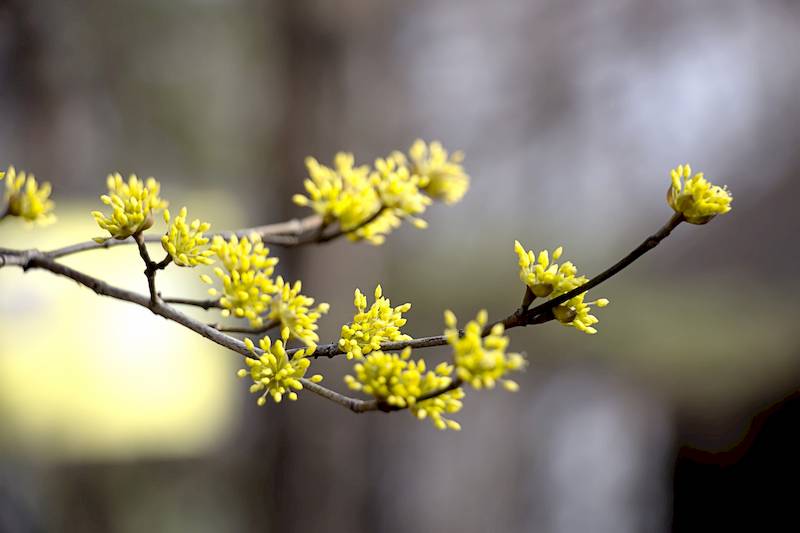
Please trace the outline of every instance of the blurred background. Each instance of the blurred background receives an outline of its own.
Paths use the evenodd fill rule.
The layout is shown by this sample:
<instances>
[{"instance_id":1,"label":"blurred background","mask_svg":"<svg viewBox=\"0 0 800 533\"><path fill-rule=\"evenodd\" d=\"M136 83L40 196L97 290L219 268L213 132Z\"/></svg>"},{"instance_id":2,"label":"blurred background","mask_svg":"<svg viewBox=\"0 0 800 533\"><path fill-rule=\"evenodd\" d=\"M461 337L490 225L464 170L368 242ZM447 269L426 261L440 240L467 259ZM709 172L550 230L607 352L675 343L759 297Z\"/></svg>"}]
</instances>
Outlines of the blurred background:
<instances>
[{"instance_id":1,"label":"blurred background","mask_svg":"<svg viewBox=\"0 0 800 533\"><path fill-rule=\"evenodd\" d=\"M517 394L495 391L469 394L459 419L463 432L440 432L404 413L354 415L307 392L297 401L259 409L235 374L241 359L138 307L104 299L48 273L0 269L0 532L424 531L654 532L798 523L791 507L799 473L800 360L797 210L800 127L800 3L793 1L566 1L144 0L0 0L0 167L13 164L53 183L59 224L34 231L11 219L0 226L0 246L55 247L100 235L90 216L110 171L160 178L165 198L222 229L279 221L307 214L289 201L303 187L305 155L329 162L337 150L351 151L365 164L420 137L464 151L473 186L462 204L429 209L427 231L403 227L380 247L342 242L294 251L272 247L282 275L303 281L304 292L333 306L320 325L323 340L332 340L351 316L354 288L370 292L379 281L394 303L413 302L406 331L416 336L440 333L445 307L465 319L484 307L496 318L511 312L521 298L513 239L537 250L561 245L586 274L599 273L663 224L671 214L664 201L669 169L686 161L735 195L733 212L705 226L682 226L657 249L594 292L611 300L593 337L553 324L512 331L512 346L531 360ZM119 248L72 257L67 262L121 285L147 290L133 248ZM204 294L195 272L170 272L161 285L181 295ZM346 360L317 362L329 386L345 391ZM445 359L447 350L429 350L426 360Z\"/></svg>"}]
</instances>

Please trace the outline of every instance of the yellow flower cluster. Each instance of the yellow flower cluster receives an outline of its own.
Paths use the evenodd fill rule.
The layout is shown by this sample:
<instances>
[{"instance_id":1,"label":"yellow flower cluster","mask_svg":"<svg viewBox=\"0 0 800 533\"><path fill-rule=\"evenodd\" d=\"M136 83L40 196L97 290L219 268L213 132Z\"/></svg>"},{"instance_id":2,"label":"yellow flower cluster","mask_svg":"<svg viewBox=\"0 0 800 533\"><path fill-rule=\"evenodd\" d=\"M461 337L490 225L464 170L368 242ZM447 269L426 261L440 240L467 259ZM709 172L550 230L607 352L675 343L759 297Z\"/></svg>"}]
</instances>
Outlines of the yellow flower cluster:
<instances>
[{"instance_id":1,"label":"yellow flower cluster","mask_svg":"<svg viewBox=\"0 0 800 533\"><path fill-rule=\"evenodd\" d=\"M245 344L255 357L244 359L248 368L238 370L237 375L241 378L249 377L254 381L250 388L251 393L263 392L256 402L260 406L265 405L267 396L271 397L275 403L279 403L285 395L291 400L297 400L297 390L304 388L299 379L304 377L311 362L307 356L312 354L313 350L302 349L295 352L290 360L285 349L287 338L284 334L281 339L272 343L269 337L262 338L259 342L259 346L263 352L259 355L256 350L254 343L249 339L245 339ZM313 382L320 382L323 378L318 374L308 378Z\"/></svg>"},{"instance_id":2,"label":"yellow flower cluster","mask_svg":"<svg viewBox=\"0 0 800 533\"><path fill-rule=\"evenodd\" d=\"M419 217L433 200L439 199L451 204L458 201L468 189L469 179L460 164L463 157L459 152L450 157L438 142L429 146L419 139L414 144L409 154L411 162L401 152L393 152L389 157L376 160L374 168L365 165L355 166L353 154L337 152L332 168L323 165L313 158L306 159L309 177L304 183L307 195L296 194L293 199L298 205L310 207L321 216L325 224L337 223L350 240L365 240L373 244L380 244L385 241L385 236L407 219L416 227L424 228L427 224Z\"/></svg>"},{"instance_id":3,"label":"yellow flower cluster","mask_svg":"<svg viewBox=\"0 0 800 533\"><path fill-rule=\"evenodd\" d=\"M187 267L194 267L200 264L208 265L212 263L214 252L206 247L210 239L202 234L210 229L210 224L200 222L197 218L189 224L186 224L187 210L184 206L175 218L171 220L169 209L164 211L164 219L169 225L167 232L161 239L162 246L169 254L176 265Z\"/></svg>"},{"instance_id":4,"label":"yellow flower cluster","mask_svg":"<svg viewBox=\"0 0 800 533\"><path fill-rule=\"evenodd\" d=\"M354 366L355 376L349 375L345 376L345 381L351 389L364 392L389 405L400 408L410 408L413 415L420 419L430 418L438 429L460 429L460 425L455 421L446 419L443 415L458 412L462 407L463 389L457 389L423 401L416 402L422 396L445 388L451 385L453 367L445 363L438 364L434 370L428 370L423 359L415 361L410 359L411 349L406 347L400 354L388 353L378 350L372 352Z\"/></svg>"},{"instance_id":5,"label":"yellow flower cluster","mask_svg":"<svg viewBox=\"0 0 800 533\"><path fill-rule=\"evenodd\" d=\"M462 428L459 423L454 420L443 417L460 411L463 405L462 400L465 395L464 389L460 387L450 391L440 394L426 400L418 401L409 408L412 414L421 420L429 418L437 429L443 430L450 429L458 431ZM443 366L438 364L434 372L427 372L420 386L423 395L441 390L447 385L443 385L445 376L449 377L452 373L452 365Z\"/></svg>"},{"instance_id":6,"label":"yellow flower cluster","mask_svg":"<svg viewBox=\"0 0 800 533\"><path fill-rule=\"evenodd\" d=\"M568 300L564 303L554 308L553 313L557 320L563 324L574 327L580 331L589 334L594 334L598 331L592 326L600 321L595 316L590 314L592 305L602 308L609 304L609 300L604 298L599 299L591 302L583 302L587 293L585 292Z\"/></svg>"},{"instance_id":7,"label":"yellow flower cluster","mask_svg":"<svg viewBox=\"0 0 800 533\"><path fill-rule=\"evenodd\" d=\"M421 191L419 187L421 180L420 176L411 173L405 162L405 157L400 152L395 152L387 158L378 158L375 163L375 171L371 176L371 182L378 192L382 204L388 212L398 219L408 218L414 226L420 229L427 227L427 222L415 216L423 213L427 207L432 203L432 199Z\"/></svg>"},{"instance_id":8,"label":"yellow flower cluster","mask_svg":"<svg viewBox=\"0 0 800 533\"><path fill-rule=\"evenodd\" d=\"M370 218L380 209L380 199L369 179L370 169L367 165L354 166L354 158L352 154L340 152L335 155L333 168L321 164L315 159L311 157L306 158L306 164L310 177L304 183L308 196L297 194L292 198L296 204L310 207L321 216L326 223L338 222L342 230L346 232L354 230L361 222Z\"/></svg>"},{"instance_id":9,"label":"yellow flower cluster","mask_svg":"<svg viewBox=\"0 0 800 533\"><path fill-rule=\"evenodd\" d=\"M435 141L427 145L423 140L419 139L414 142L409 151L409 156L412 163L412 173L420 176L422 189L433 199L443 201L447 204L452 204L460 201L469 188L469 177L465 172L461 164L464 156L462 152L456 151L450 156L439 142Z\"/></svg>"},{"instance_id":10,"label":"yellow flower cluster","mask_svg":"<svg viewBox=\"0 0 800 533\"><path fill-rule=\"evenodd\" d=\"M7 204L7 214L11 216L17 216L28 222L33 222L43 225L55 222L55 217L52 213L54 202L50 200L51 186L48 182L38 184L35 176L22 172L18 174L12 165L6 173L0 172L0 180L5 179L6 184L5 188L4 199Z\"/></svg>"},{"instance_id":11,"label":"yellow flower cluster","mask_svg":"<svg viewBox=\"0 0 800 533\"><path fill-rule=\"evenodd\" d=\"M234 234L228 241L219 236L215 236L212 242L211 249L224 267L214 267L214 273L221 281L223 285L220 304L223 308L221 315L247 319L254 328L263 325L263 314L267 311L271 298L271 294L276 291L271 276L279 259L269 257L269 249L264 246L259 235L254 234L250 237L237 238ZM200 280L210 285L214 284L212 278L204 274ZM218 289L212 288L208 290L211 296L218 296Z\"/></svg>"},{"instance_id":12,"label":"yellow flower cluster","mask_svg":"<svg viewBox=\"0 0 800 533\"><path fill-rule=\"evenodd\" d=\"M561 256L564 248L558 247L552 253L552 263L547 250L542 250L538 255L533 251L526 251L519 241L515 241L515 251L518 255L520 271L519 275L522 282L530 288L534 295L538 297L555 296L562 294L588 281L585 276L576 276L577 270L573 263L566 261L560 265L555 263Z\"/></svg>"},{"instance_id":13,"label":"yellow flower cluster","mask_svg":"<svg viewBox=\"0 0 800 533\"><path fill-rule=\"evenodd\" d=\"M732 196L726 187L719 187L706 180L702 172L692 175L691 165L685 164L671 170L670 176L672 182L667 194L668 204L677 212L682 214L687 222L694 224L705 224L717 215L729 212L731 208Z\"/></svg>"},{"instance_id":14,"label":"yellow flower cluster","mask_svg":"<svg viewBox=\"0 0 800 533\"><path fill-rule=\"evenodd\" d=\"M589 281L587 277L577 275L577 269L573 263L567 261L559 265L556 261L562 256L563 248L559 247L552 252L552 263L547 250L542 250L538 255L533 251L526 251L519 241L515 241L515 251L518 257L520 270L519 274L521 281L529 287L535 296L551 299L566 293L580 286ZM591 326L597 323L598 319L590 313L590 305L605 307L610 302L604 298L591 302L584 302L585 292L554 308L553 312L555 317L564 325L571 326L585 333L593 334L598 331Z\"/></svg>"},{"instance_id":15,"label":"yellow flower cluster","mask_svg":"<svg viewBox=\"0 0 800 533\"><path fill-rule=\"evenodd\" d=\"M382 296L382 289L379 284L374 291L376 300L367 312L367 298L359 289L355 290L354 304L357 312L352 323L348 325L344 325L341 330L341 337L338 344L341 350L345 352L348 359L362 359L366 354L379 349L382 343L392 341L407 340L412 337L401 333L400 329L407 321L401 316L411 308L411 304L407 303L393 308L389 299Z\"/></svg>"},{"instance_id":16,"label":"yellow flower cluster","mask_svg":"<svg viewBox=\"0 0 800 533\"><path fill-rule=\"evenodd\" d=\"M124 239L130 236L141 232L151 227L154 222L154 214L167 207L168 202L159 197L160 185L154 178L150 177L144 182L135 175L131 175L126 183L119 173L107 176L108 195L101 195L101 201L112 209L111 215L107 216L99 211L93 211L92 215L100 227L110 233L111 237L118 239ZM108 238L96 238L97 242L103 242Z\"/></svg>"},{"instance_id":17,"label":"yellow flower cluster","mask_svg":"<svg viewBox=\"0 0 800 533\"><path fill-rule=\"evenodd\" d=\"M459 333L456 316L449 309L444 316L446 326L445 333L446 340L453 348L457 377L477 389L484 388L493 388L499 380L506 390L515 391L519 388L517 383L504 377L509 372L523 369L526 364L524 357L518 353L505 353L510 339L504 335L504 328L501 323L493 326L489 335L483 337L482 332L488 321L487 311L481 310L478 314L476 320L469 321L465 327L463 337Z\"/></svg>"},{"instance_id":18,"label":"yellow flower cluster","mask_svg":"<svg viewBox=\"0 0 800 533\"><path fill-rule=\"evenodd\" d=\"M274 295L272 296L268 318L272 320L280 321L282 336L290 338L295 338L312 348L319 339L317 332L318 327L317 322L321 315L328 312L330 304L322 303L313 308L309 307L315 303L313 298L300 294L301 282L297 281L292 285L285 283L282 277L278 276L276 282Z\"/></svg>"}]
</instances>

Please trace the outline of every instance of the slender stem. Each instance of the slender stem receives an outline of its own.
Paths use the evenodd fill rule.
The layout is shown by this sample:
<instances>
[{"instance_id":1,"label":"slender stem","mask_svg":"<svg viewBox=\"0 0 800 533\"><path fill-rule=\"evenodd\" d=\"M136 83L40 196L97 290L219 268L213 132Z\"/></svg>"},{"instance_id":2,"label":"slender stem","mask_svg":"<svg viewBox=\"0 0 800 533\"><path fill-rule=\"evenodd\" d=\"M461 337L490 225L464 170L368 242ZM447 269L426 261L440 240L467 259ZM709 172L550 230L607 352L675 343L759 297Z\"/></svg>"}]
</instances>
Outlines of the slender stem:
<instances>
[{"instance_id":1,"label":"slender stem","mask_svg":"<svg viewBox=\"0 0 800 533\"><path fill-rule=\"evenodd\" d=\"M646 253L654 248L674 230L684 219L682 214L676 212L666 224L655 233L647 238L637 247L616 263L582 285L557 297L551 299L525 312L522 318L524 325L536 323L543 317L550 314L555 307L601 284L626 268Z\"/></svg>"},{"instance_id":2,"label":"slender stem","mask_svg":"<svg viewBox=\"0 0 800 533\"><path fill-rule=\"evenodd\" d=\"M265 243L270 244L292 246L297 244L298 237L314 230L320 223L320 217L313 215L302 219L294 219L280 223L220 232L215 234L227 239L234 235L241 237L248 236L254 233L259 234ZM125 239L110 239L100 243L93 241L87 241L51 250L45 253L54 259L91 250L104 249L125 245L135 244L134 238L130 237ZM160 242L161 235L143 235L144 242L149 243Z\"/></svg>"},{"instance_id":3,"label":"slender stem","mask_svg":"<svg viewBox=\"0 0 800 533\"><path fill-rule=\"evenodd\" d=\"M267 322L262 326L253 328L251 327L236 327L222 326L218 324L213 324L210 326L219 331L227 333L252 334L256 335L264 333L280 325L282 323L278 320L274 320Z\"/></svg>"},{"instance_id":4,"label":"slender stem","mask_svg":"<svg viewBox=\"0 0 800 533\"><path fill-rule=\"evenodd\" d=\"M525 312L529 308L533 301L535 300L536 296L530 287L526 285L526 289L521 303L519 309Z\"/></svg>"},{"instance_id":5,"label":"slender stem","mask_svg":"<svg viewBox=\"0 0 800 533\"><path fill-rule=\"evenodd\" d=\"M147 279L150 296L153 304L157 302L160 296L156 289L155 279L157 271L166 268L170 263L172 259L169 254L159 263L154 262L150 257L143 237L141 233L137 233L132 236L137 244L140 255L146 266L144 273Z\"/></svg>"},{"instance_id":6,"label":"slender stem","mask_svg":"<svg viewBox=\"0 0 800 533\"><path fill-rule=\"evenodd\" d=\"M426 348L446 345L447 341L444 335L439 335L400 341L385 342L381 344L381 350L386 351L394 351L403 349L407 347L416 348ZM340 349L339 345L335 343L318 345L314 353L308 357L317 358L326 357L330 358L347 353ZM296 348L287 350L287 354L291 355L303 348Z\"/></svg>"},{"instance_id":7,"label":"slender stem","mask_svg":"<svg viewBox=\"0 0 800 533\"><path fill-rule=\"evenodd\" d=\"M218 299L212 299L202 300L183 298L162 298L162 302L169 304L183 305L199 307L205 310L208 310L214 308L222 308L222 307Z\"/></svg>"},{"instance_id":8,"label":"slender stem","mask_svg":"<svg viewBox=\"0 0 800 533\"><path fill-rule=\"evenodd\" d=\"M171 255L167 254L164 259L158 263L157 262L154 266L156 270L162 270L166 268L172 261L172 259Z\"/></svg>"},{"instance_id":9,"label":"slender stem","mask_svg":"<svg viewBox=\"0 0 800 533\"><path fill-rule=\"evenodd\" d=\"M137 245L140 255L146 266L144 273L147 279L150 297L151 299L151 304L155 304L158 299L158 293L156 292L155 279L155 271L153 267L154 263L150 257L141 233L133 234L133 237Z\"/></svg>"},{"instance_id":10,"label":"slender stem","mask_svg":"<svg viewBox=\"0 0 800 533\"><path fill-rule=\"evenodd\" d=\"M347 230L344 230L340 227L327 235L323 235L322 231L313 239L308 242L323 243L328 242L344 235L353 234L360 229L365 227L379 218L382 214L388 210L388 207L382 205L379 209L370 216L362 221L356 226ZM306 244L301 242L300 244Z\"/></svg>"}]
</instances>

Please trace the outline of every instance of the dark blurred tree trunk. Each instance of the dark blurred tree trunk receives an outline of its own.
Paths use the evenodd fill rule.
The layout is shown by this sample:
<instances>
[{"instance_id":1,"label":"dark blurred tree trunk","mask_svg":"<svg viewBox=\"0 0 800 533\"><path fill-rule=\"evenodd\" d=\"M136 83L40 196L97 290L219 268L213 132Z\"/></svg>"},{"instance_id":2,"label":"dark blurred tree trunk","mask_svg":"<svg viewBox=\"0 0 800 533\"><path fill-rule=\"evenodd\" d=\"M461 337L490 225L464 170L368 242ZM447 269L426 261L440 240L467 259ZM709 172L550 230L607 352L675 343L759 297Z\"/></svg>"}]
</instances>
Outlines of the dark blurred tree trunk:
<instances>
[{"instance_id":1,"label":"dark blurred tree trunk","mask_svg":"<svg viewBox=\"0 0 800 533\"><path fill-rule=\"evenodd\" d=\"M277 209L267 213L257 212L257 220L283 220L299 214L288 199L301 190L305 169L303 161L306 154L329 154L334 149L331 145L340 111L329 104L341 100L340 89L342 66L342 36L318 26L307 1L280 2L279 7L262 10L263 16L271 18L266 22L278 35L267 35L267 45L280 47L278 71L282 77L283 112L280 129L271 150L265 152L264 175L271 178L262 188L281 201L275 202ZM327 424L314 415L313 424L303 415L308 397L299 403L287 402L279 406L268 405L260 409L251 401L245 419L250 422L243 428L248 451L238 450L237 456L245 472L241 493L250 497L246 507L251 513L246 523L261 531L267 523L269 531L310 531L317 528L314 509L324 504L326 474L313 467L321 460L307 452L310 442L325 438ZM303 267L302 250L280 249L279 273L290 280L304 279L307 270ZM332 456L339 453L332 442L325 447ZM342 517L343 529L352 530L353 523Z\"/></svg>"}]
</instances>

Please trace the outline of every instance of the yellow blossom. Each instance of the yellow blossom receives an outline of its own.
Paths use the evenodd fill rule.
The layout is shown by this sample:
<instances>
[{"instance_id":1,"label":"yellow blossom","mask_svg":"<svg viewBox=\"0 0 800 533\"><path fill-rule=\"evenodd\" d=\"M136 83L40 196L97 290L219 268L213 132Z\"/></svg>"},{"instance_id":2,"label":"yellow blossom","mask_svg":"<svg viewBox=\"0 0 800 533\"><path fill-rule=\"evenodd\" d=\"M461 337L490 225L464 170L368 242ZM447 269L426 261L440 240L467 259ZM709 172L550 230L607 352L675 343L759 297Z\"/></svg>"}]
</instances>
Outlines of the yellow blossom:
<instances>
[{"instance_id":1,"label":"yellow blossom","mask_svg":"<svg viewBox=\"0 0 800 533\"><path fill-rule=\"evenodd\" d=\"M249 237L238 238L234 235L227 241L219 236L215 236L212 242L211 249L223 266L214 268L214 274L223 282L222 293L219 302L223 308L222 316L232 315L238 318L246 318L254 328L263 325L263 315L267 310L272 299L271 295L275 292L275 286L271 277L278 259L269 257L269 249L264 246L259 235L254 234ZM200 279L207 284L213 284L212 278L204 274ZM209 294L216 297L219 293L216 288L210 288Z\"/></svg>"},{"instance_id":2,"label":"yellow blossom","mask_svg":"<svg viewBox=\"0 0 800 533\"><path fill-rule=\"evenodd\" d=\"M28 222L34 222L41 225L45 225L55 221L55 217L52 213L54 202L49 198L52 190L50 183L46 182L39 185L34 175L22 172L18 174L13 166L10 166L7 173L0 172L0 180L5 179L6 184L4 196L4 200L7 204L7 215L12 216L17 216Z\"/></svg>"},{"instance_id":3,"label":"yellow blossom","mask_svg":"<svg viewBox=\"0 0 800 533\"><path fill-rule=\"evenodd\" d=\"M731 208L732 196L726 187L719 187L706 180L702 172L692 175L691 165L685 164L673 169L670 174L672 182L667 194L668 204L677 212L682 214L687 222L694 224L705 224L717 215L729 212Z\"/></svg>"},{"instance_id":4,"label":"yellow blossom","mask_svg":"<svg viewBox=\"0 0 800 533\"><path fill-rule=\"evenodd\" d=\"M577 275L577 268L568 260L560 265L555 263L561 256L564 248L558 247L552 253L552 263L547 250L542 250L538 255L533 251L526 251L519 241L515 241L515 251L518 255L520 271L519 275L522 282L528 286L536 297L550 296L554 297L564 293L588 281L586 277Z\"/></svg>"},{"instance_id":5,"label":"yellow blossom","mask_svg":"<svg viewBox=\"0 0 800 533\"><path fill-rule=\"evenodd\" d=\"M292 198L296 204L310 207L321 216L325 224L338 223L343 232L353 232L382 209L380 198L370 179L370 168L365 165L355 167L353 154L340 152L335 155L333 168L321 164L315 159L310 157L305 160L310 177L304 183L308 196L297 194ZM354 241L362 238L376 242L372 235L379 235L373 230L369 236L363 234L348 233L347 237ZM391 221L381 221L380 226L391 229Z\"/></svg>"},{"instance_id":6,"label":"yellow blossom","mask_svg":"<svg viewBox=\"0 0 800 533\"><path fill-rule=\"evenodd\" d=\"M520 353L505 353L510 339L504 335L504 327L501 323L493 326L489 335L483 337L482 332L488 321L488 316L485 310L479 312L476 319L467 323L463 336L459 335L456 316L449 310L444 314L446 324L445 335L447 342L453 347L457 378L477 389L484 388L493 388L499 380L507 390L514 391L518 389L517 383L504 377L508 372L520 370L527 364Z\"/></svg>"},{"instance_id":7,"label":"yellow blossom","mask_svg":"<svg viewBox=\"0 0 800 533\"><path fill-rule=\"evenodd\" d=\"M459 387L425 400L419 400L409 407L412 414L421 420L426 418L430 419L436 428L441 430L450 429L458 431L462 428L459 423L451 419L445 418L444 415L456 413L462 409L462 400L465 395L463 388ZM421 396L441 390L450 385L452 381L453 366L442 362L432 371L427 372L420 383Z\"/></svg>"},{"instance_id":8,"label":"yellow blossom","mask_svg":"<svg viewBox=\"0 0 800 533\"><path fill-rule=\"evenodd\" d=\"M374 244L384 243L387 234L401 225L403 220L409 220L415 227L424 228L427 224L420 216L433 199L443 200L447 203L458 201L468 189L469 179L460 164L462 156L459 152L449 156L439 143L426 144L419 140L410 151L411 163L401 152L394 152L387 157L377 159L372 170L367 165L355 166L353 154L340 152L335 155L333 167L324 166L312 157L306 160L309 176L305 181L306 195L295 195L292 200L299 205L308 206L321 216L324 224L338 223L340 229L352 241L364 240Z\"/></svg>"},{"instance_id":9,"label":"yellow blossom","mask_svg":"<svg viewBox=\"0 0 800 533\"><path fill-rule=\"evenodd\" d=\"M557 306L553 309L553 313L557 320L565 325L574 327L580 331L589 334L594 334L598 331L592 326L600 321L590 313L592 304L601 308L609 305L609 300L604 298L591 302L583 302L587 293L585 292L568 300L563 304Z\"/></svg>"},{"instance_id":10,"label":"yellow blossom","mask_svg":"<svg viewBox=\"0 0 800 533\"><path fill-rule=\"evenodd\" d=\"M124 239L130 236L141 232L151 227L154 222L153 214L167 207L168 202L159 197L160 185L154 178L150 177L144 182L135 175L131 175L126 183L119 173L107 176L108 194L100 197L102 202L113 209L110 217L97 210L91 213L101 228L108 231L114 239ZM94 240L101 242L108 239L98 238Z\"/></svg>"},{"instance_id":11,"label":"yellow blossom","mask_svg":"<svg viewBox=\"0 0 800 533\"><path fill-rule=\"evenodd\" d=\"M402 313L406 312L411 308L411 304L407 303L393 308L389 299L382 296L382 289L379 284L374 291L376 300L367 312L367 299L358 288L355 292L354 304L357 310L352 324L342 326L339 347L345 352L348 359L356 358L361 359L371 351L380 349L380 345L385 342L407 340L412 337L401 333L400 328L406 323L406 319L402 317Z\"/></svg>"},{"instance_id":12,"label":"yellow blossom","mask_svg":"<svg viewBox=\"0 0 800 533\"><path fill-rule=\"evenodd\" d=\"M326 303L322 303L313 308L309 307L315 303L313 298L300 294L301 282L297 280L293 285L284 282L282 277L278 276L276 281L275 292L272 298L268 318L272 320L279 321L282 333L286 336L297 339L309 346L313 346L319 339L317 332L318 327L317 322L321 315L328 312L330 306Z\"/></svg>"},{"instance_id":13,"label":"yellow blossom","mask_svg":"<svg viewBox=\"0 0 800 533\"><path fill-rule=\"evenodd\" d=\"M463 390L459 388L418 402L419 397L445 389L451 385L453 366L441 362L433 371L428 371L424 360L410 360L411 348L406 348L400 354L388 353L378 350L372 352L354 366L355 376L349 375L345 376L345 381L351 389L361 391L390 406L409 409L413 415L420 419L430 418L437 428L459 430L460 426L456 421L446 419L443 415L458 412L462 405L460 400L464 395Z\"/></svg>"},{"instance_id":14,"label":"yellow blossom","mask_svg":"<svg viewBox=\"0 0 800 533\"><path fill-rule=\"evenodd\" d=\"M212 263L214 252L206 247L210 239L202 234L210 229L210 224L202 222L196 219L189 224L186 223L187 210L184 206L175 218L171 220L169 210L164 210L164 219L169 225L167 232L161 239L162 246L169 254L175 264L179 266L192 267L202 264L208 265Z\"/></svg>"},{"instance_id":15,"label":"yellow blossom","mask_svg":"<svg viewBox=\"0 0 800 533\"><path fill-rule=\"evenodd\" d=\"M371 175L371 180L379 194L383 206L399 219L409 219L415 227L422 229L427 226L425 221L417 217L425 211L426 207L432 203L431 199L419 189L420 177L411 173L406 165L404 156L397 151L386 159L378 158L375 163L375 170Z\"/></svg>"},{"instance_id":16,"label":"yellow blossom","mask_svg":"<svg viewBox=\"0 0 800 533\"><path fill-rule=\"evenodd\" d=\"M458 150L451 155L436 140L428 145L423 140L419 139L414 142L409 151L409 155L412 163L411 172L419 176L421 180L420 185L427 194L434 199L443 201L448 204L458 202L468 190L470 179L462 167L463 153Z\"/></svg>"},{"instance_id":17,"label":"yellow blossom","mask_svg":"<svg viewBox=\"0 0 800 533\"><path fill-rule=\"evenodd\" d=\"M521 281L529 287L535 296L552 299L568 292L584 284L590 280L586 277L577 275L577 268L571 262L567 261L559 265L555 262L562 256L563 248L559 247L552 252L552 263L548 251L542 250L538 255L533 251L526 251L519 241L515 241L515 248L519 261ZM591 326L597 323L598 319L590 313L590 306L595 304L599 307L604 307L610 302L606 299L600 299L595 302L584 303L585 292L552 309L555 317L564 325L572 326L580 331L590 334L596 333L596 329Z\"/></svg>"},{"instance_id":18,"label":"yellow blossom","mask_svg":"<svg viewBox=\"0 0 800 533\"><path fill-rule=\"evenodd\" d=\"M250 387L250 393L263 392L256 402L260 406L265 405L267 396L271 397L277 404L286 396L291 400L297 400L297 390L301 390L303 386L300 379L304 377L311 362L307 356L312 354L313 350L300 349L289 359L285 349L287 338L284 334L281 339L272 343L269 337L262 338L259 342L259 346L263 353L259 354L256 349L254 344L250 339L246 339L245 343L255 357L248 357L244 360L248 368L239 370L237 374L240 378L250 377L254 382ZM322 376L318 374L310 377L311 382L322 382Z\"/></svg>"}]
</instances>

